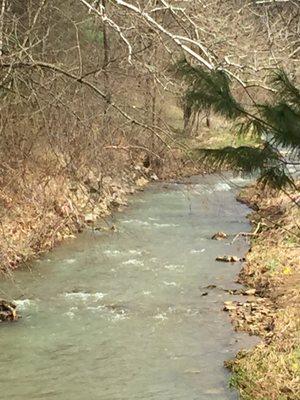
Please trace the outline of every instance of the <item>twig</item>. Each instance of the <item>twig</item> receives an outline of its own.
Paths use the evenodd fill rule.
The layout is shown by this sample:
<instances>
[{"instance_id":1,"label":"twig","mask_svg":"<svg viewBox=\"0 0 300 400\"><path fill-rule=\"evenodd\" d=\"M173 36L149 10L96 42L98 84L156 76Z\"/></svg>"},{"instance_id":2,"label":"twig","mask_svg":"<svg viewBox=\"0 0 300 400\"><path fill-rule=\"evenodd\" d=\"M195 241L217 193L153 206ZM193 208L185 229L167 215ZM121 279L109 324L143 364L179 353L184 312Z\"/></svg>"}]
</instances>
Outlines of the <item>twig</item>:
<instances>
[{"instance_id":1,"label":"twig","mask_svg":"<svg viewBox=\"0 0 300 400\"><path fill-rule=\"evenodd\" d=\"M238 237L243 236L243 237L252 236L257 236L261 226L261 222L259 222L254 232L241 232L236 235L233 239L231 243L232 244L236 241Z\"/></svg>"}]
</instances>

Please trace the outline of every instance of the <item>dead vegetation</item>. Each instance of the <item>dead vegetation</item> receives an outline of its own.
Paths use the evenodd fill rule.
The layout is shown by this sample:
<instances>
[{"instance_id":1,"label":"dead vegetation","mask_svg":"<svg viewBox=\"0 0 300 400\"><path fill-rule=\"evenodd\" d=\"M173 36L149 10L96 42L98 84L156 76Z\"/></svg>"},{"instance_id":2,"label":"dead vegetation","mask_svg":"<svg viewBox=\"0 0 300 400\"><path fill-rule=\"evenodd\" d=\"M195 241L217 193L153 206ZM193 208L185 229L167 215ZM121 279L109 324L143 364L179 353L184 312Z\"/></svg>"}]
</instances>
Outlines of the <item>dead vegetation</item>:
<instances>
[{"instance_id":1,"label":"dead vegetation","mask_svg":"<svg viewBox=\"0 0 300 400\"><path fill-rule=\"evenodd\" d=\"M126 206L128 196L141 188L151 180L156 179L156 175L151 169L138 165L131 167L127 165L121 174L112 170L105 176L88 171L81 179L76 181L65 174L46 176L41 181L41 170L27 172L25 188L23 180L19 183L20 187L14 192L3 185L5 190L0 190L0 202L1 226L0 247L1 251L0 264L2 272L8 272L23 263L50 249L64 239L71 237L89 225L94 226L98 219L103 219L115 209ZM11 175L9 179L18 179Z\"/></svg>"},{"instance_id":2,"label":"dead vegetation","mask_svg":"<svg viewBox=\"0 0 300 400\"><path fill-rule=\"evenodd\" d=\"M255 289L255 297L245 302L231 302L225 305L225 310L229 312L236 329L259 335L263 338L263 342L252 350L238 354L236 359L227 363L233 373L231 384L239 389L243 400L299 400L300 386L300 234L299 226L300 220L299 203L299 190L285 194L268 193L255 185L241 193L241 200L254 207L256 211L251 214L251 219L254 229L260 223L259 234L251 239L251 248L245 266L240 274L239 281L248 287Z\"/></svg>"},{"instance_id":3,"label":"dead vegetation","mask_svg":"<svg viewBox=\"0 0 300 400\"><path fill-rule=\"evenodd\" d=\"M152 36L143 31L141 35L133 34L134 52L132 56L136 63L131 65L127 64L127 53L118 34L104 21L87 13L86 9L78 3L56 0L52 2L36 1L2 0L0 8L0 251L0 271L8 272L83 229L88 224L93 224L98 217L104 217L114 208L125 204L127 195L147 181L190 167L182 162L182 152L175 144L166 126L166 134L162 137L163 124L160 120L160 108L155 104L160 94L152 91L153 81L148 70L140 61L154 57Z\"/></svg>"},{"instance_id":4,"label":"dead vegetation","mask_svg":"<svg viewBox=\"0 0 300 400\"><path fill-rule=\"evenodd\" d=\"M141 171L134 170L136 166L145 168L157 175L161 178L200 171L190 159L190 149L200 142L209 146L212 142L218 147L233 140L228 126L211 114L190 116L192 125L185 132L180 98L186 86L175 78L173 65L184 55L210 67L219 66L229 71L235 82L242 81L251 89L258 79L263 97L267 95L265 71L279 65L287 66L289 71L296 74L299 49L297 39L299 29L296 19L299 8L296 4L254 4L232 1L229 5L219 0L213 0L209 6L199 5L199 1L179 2L175 5L165 0L125 2L69 0L41 1L1 0L0 15L0 227L0 269L8 271L80 230L93 213L101 215L117 200L110 199L117 194L106 181L110 179L125 190ZM241 97L245 90L237 84Z\"/></svg>"},{"instance_id":5,"label":"dead vegetation","mask_svg":"<svg viewBox=\"0 0 300 400\"><path fill-rule=\"evenodd\" d=\"M169 68L184 54L192 59L191 52L196 54L194 62L202 61L222 67L247 86L250 95L257 94L263 100L268 97L269 88L265 72L283 65L295 75L299 74L299 5L295 2L228 2L215 0L208 6L197 1L179 2L180 8L171 6L165 1L135 1L145 12L141 15L113 2L40 1L2 0L0 19L0 230L0 269L7 273L82 230L87 225L93 226L115 208L125 207L128 194L157 176L162 178L200 171L185 155L193 146L223 147L233 140L229 125L211 115L193 115L183 132L182 111L174 99L180 97L185 87L176 82ZM248 301L224 305L238 328L263 337L264 343L247 353L242 353L230 365L234 373L231 383L238 388L244 400L297 400L300 392L299 297L299 211L289 197L263 193L254 188L246 192L245 200L258 210L252 217L256 235L252 237L252 248L240 279L249 289L244 293ZM247 101L243 85L237 85L240 98ZM80 3L87 3L97 9L90 13ZM7 317L15 318L13 309L5 309ZM156 26L165 28L171 34L166 36ZM153 17L154 24L147 21L147 15ZM182 51L182 45L190 47L188 52ZM240 145L240 138L235 138L234 145ZM297 201L296 194L290 194Z\"/></svg>"}]
</instances>

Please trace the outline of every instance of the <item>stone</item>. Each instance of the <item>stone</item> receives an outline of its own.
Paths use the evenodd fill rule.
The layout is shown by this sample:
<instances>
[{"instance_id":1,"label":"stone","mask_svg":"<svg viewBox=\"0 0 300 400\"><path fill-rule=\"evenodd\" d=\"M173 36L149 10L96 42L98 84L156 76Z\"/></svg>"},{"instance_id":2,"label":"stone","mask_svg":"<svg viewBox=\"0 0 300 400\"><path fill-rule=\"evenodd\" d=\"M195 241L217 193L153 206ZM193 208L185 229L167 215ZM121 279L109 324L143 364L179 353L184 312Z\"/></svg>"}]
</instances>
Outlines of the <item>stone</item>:
<instances>
[{"instance_id":1,"label":"stone","mask_svg":"<svg viewBox=\"0 0 300 400\"><path fill-rule=\"evenodd\" d=\"M141 188L147 185L149 182L146 178L142 177L138 178L135 182L136 186L140 188Z\"/></svg>"},{"instance_id":2,"label":"stone","mask_svg":"<svg viewBox=\"0 0 300 400\"><path fill-rule=\"evenodd\" d=\"M96 222L97 218L98 218L96 214L90 213L89 213L85 215L84 218L84 219L86 223L92 223Z\"/></svg>"},{"instance_id":3,"label":"stone","mask_svg":"<svg viewBox=\"0 0 300 400\"><path fill-rule=\"evenodd\" d=\"M18 316L16 310L16 305L13 303L2 299L1 301L0 299L0 321L14 321L18 319Z\"/></svg>"},{"instance_id":4,"label":"stone","mask_svg":"<svg viewBox=\"0 0 300 400\"><path fill-rule=\"evenodd\" d=\"M239 258L235 256L225 255L224 256L220 256L216 257L216 261L223 262L238 262L239 260Z\"/></svg>"},{"instance_id":5,"label":"stone","mask_svg":"<svg viewBox=\"0 0 300 400\"><path fill-rule=\"evenodd\" d=\"M158 176L154 173L152 173L150 177L153 181L158 181L159 180Z\"/></svg>"},{"instance_id":6,"label":"stone","mask_svg":"<svg viewBox=\"0 0 300 400\"><path fill-rule=\"evenodd\" d=\"M227 238L227 234L221 231L216 233L212 236L212 238L210 239L217 240L222 240Z\"/></svg>"},{"instance_id":7,"label":"stone","mask_svg":"<svg viewBox=\"0 0 300 400\"><path fill-rule=\"evenodd\" d=\"M205 287L207 289L213 289L217 288L217 286L213 284L211 284Z\"/></svg>"},{"instance_id":8,"label":"stone","mask_svg":"<svg viewBox=\"0 0 300 400\"><path fill-rule=\"evenodd\" d=\"M244 291L243 294L245 295L249 295L249 296L257 294L256 293L256 289L248 289Z\"/></svg>"},{"instance_id":9,"label":"stone","mask_svg":"<svg viewBox=\"0 0 300 400\"><path fill-rule=\"evenodd\" d=\"M225 303L224 301L224 306L223 310L226 311L233 311L237 309L237 307L235 303L231 301L226 301Z\"/></svg>"}]
</instances>

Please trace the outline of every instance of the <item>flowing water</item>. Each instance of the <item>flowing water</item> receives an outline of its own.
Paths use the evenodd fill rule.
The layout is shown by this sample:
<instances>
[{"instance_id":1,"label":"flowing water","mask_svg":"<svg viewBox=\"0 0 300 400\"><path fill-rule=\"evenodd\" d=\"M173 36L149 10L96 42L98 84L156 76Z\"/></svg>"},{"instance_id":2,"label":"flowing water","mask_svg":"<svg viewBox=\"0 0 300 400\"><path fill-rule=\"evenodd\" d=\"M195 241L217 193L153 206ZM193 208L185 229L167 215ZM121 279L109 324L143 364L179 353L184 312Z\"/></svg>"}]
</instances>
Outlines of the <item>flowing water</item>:
<instances>
[{"instance_id":1,"label":"flowing water","mask_svg":"<svg viewBox=\"0 0 300 400\"><path fill-rule=\"evenodd\" d=\"M246 218L247 208L235 201L233 185L214 176L193 179L189 184L157 185L133 197L129 207L125 212L114 217L118 231L109 233L89 231L64 244L26 270L16 272L14 281L1 282L2 296L16 299L23 318L16 323L1 325L0 396L1 400L32 400L36 399L75 400L131 400L135 399L176 400L216 400L237 399L237 394L228 388L229 375L223 366L223 361L233 356L239 348L251 345L251 340L245 335L234 333L228 317L221 309L223 301L230 298L222 289L237 287L233 282L241 265L214 262L215 256L225 254L244 255L247 247L244 241L216 241L209 239L216 231L224 231L232 235L250 229ZM217 285L215 289L204 289L209 285Z\"/></svg>"}]
</instances>

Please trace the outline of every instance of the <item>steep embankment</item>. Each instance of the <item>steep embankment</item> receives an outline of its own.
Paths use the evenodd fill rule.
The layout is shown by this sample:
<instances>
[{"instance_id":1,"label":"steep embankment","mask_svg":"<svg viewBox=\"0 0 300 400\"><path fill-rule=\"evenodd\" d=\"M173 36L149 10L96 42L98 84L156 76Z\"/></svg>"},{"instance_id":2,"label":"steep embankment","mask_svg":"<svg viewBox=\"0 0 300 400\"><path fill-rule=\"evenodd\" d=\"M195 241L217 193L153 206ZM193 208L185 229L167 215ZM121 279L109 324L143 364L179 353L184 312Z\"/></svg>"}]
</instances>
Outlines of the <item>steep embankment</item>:
<instances>
[{"instance_id":1,"label":"steep embankment","mask_svg":"<svg viewBox=\"0 0 300 400\"><path fill-rule=\"evenodd\" d=\"M243 400L299 400L300 386L300 248L300 216L299 207L295 203L299 202L299 191L287 194L278 194L267 192L256 186L252 186L241 193L240 200L247 203L255 210L250 216L254 233L251 238L251 249L248 255L246 264L240 274L239 281L256 291L255 300L244 303L233 303L230 313L236 329L259 335L263 338L262 344L247 352L240 353L235 360L228 363L233 372L232 385L238 388Z\"/></svg>"},{"instance_id":2,"label":"steep embankment","mask_svg":"<svg viewBox=\"0 0 300 400\"><path fill-rule=\"evenodd\" d=\"M163 154L161 165L151 165L144 166L147 153L141 152L133 156L129 151L125 154L114 151L114 157L107 155L108 160L105 166L100 166L91 159L85 167L75 172L69 172L67 167L61 168L57 164L49 165L49 158L45 157L44 163L32 162L24 167L23 165L10 170L10 174L0 178L0 271L8 273L22 264L49 250L66 238L72 237L87 226L92 226L99 230L99 219L103 221L113 211L126 206L128 196L141 189L150 181L172 176L177 176L199 172L200 168L187 160L181 151L171 151L166 149ZM101 229L107 229L104 222Z\"/></svg>"},{"instance_id":3,"label":"steep embankment","mask_svg":"<svg viewBox=\"0 0 300 400\"><path fill-rule=\"evenodd\" d=\"M19 188L14 192L5 187L0 191L1 209L2 216L1 221L2 234L0 240L0 269L7 272L23 263L50 249L64 239L70 237L79 232L87 225L97 226L96 221L100 218L104 218L113 210L126 205L126 198L136 190L142 188L150 179L156 179L156 175L148 169L137 166L133 168L128 168L121 173L103 176L91 172L82 180L75 180L62 173L43 179L39 176L40 171L28 174L25 181L20 182Z\"/></svg>"}]
</instances>

